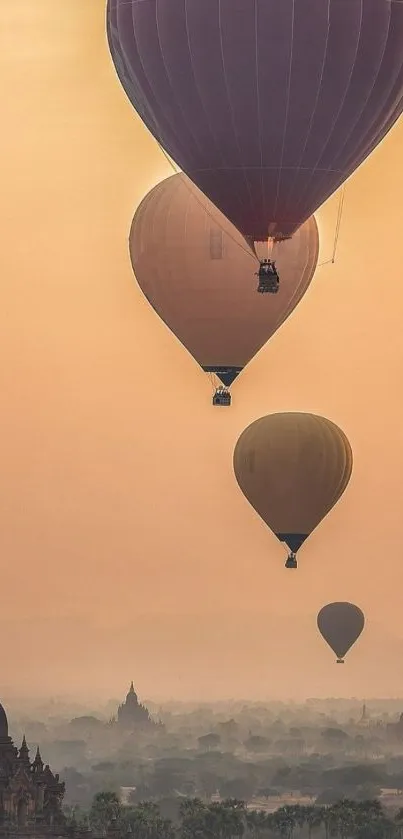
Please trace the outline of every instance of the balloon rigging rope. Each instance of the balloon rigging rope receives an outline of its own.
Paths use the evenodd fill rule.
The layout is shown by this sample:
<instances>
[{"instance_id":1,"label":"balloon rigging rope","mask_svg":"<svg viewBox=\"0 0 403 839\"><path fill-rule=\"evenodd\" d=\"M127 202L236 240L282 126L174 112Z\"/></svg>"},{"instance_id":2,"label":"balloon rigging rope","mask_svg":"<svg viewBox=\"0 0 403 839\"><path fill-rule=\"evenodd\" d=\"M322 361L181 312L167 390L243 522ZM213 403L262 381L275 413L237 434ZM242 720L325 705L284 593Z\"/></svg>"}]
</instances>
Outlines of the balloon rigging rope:
<instances>
[{"instance_id":1,"label":"balloon rigging rope","mask_svg":"<svg viewBox=\"0 0 403 839\"><path fill-rule=\"evenodd\" d=\"M338 242L339 238L344 205L345 191L345 183L341 188L340 193L334 240L332 258L318 264L318 268L326 265L335 263ZM187 182L187 176L184 181L187 188L209 216L215 224L217 224L225 235L232 239L237 246L244 250L247 255L255 261L259 262L252 252L246 248L226 230L220 222L215 218L204 204L199 200L197 195L190 187ZM176 166L160 143L157 141L159 147L167 161L173 170L175 174L180 174ZM270 246L268 240L268 250Z\"/></svg>"},{"instance_id":2,"label":"balloon rigging rope","mask_svg":"<svg viewBox=\"0 0 403 839\"><path fill-rule=\"evenodd\" d=\"M326 265L335 263L337 248L339 237L344 206L345 192L345 184L342 185L340 192L338 210L335 230L335 234L333 248L332 257L324 262L319 263L318 267Z\"/></svg>"},{"instance_id":3,"label":"balloon rigging rope","mask_svg":"<svg viewBox=\"0 0 403 839\"><path fill-rule=\"evenodd\" d=\"M214 393L217 389L217 386L214 379L214 374L211 372L208 373L208 374L211 386L212 386L212 390Z\"/></svg>"},{"instance_id":4,"label":"balloon rigging rope","mask_svg":"<svg viewBox=\"0 0 403 839\"><path fill-rule=\"evenodd\" d=\"M335 259L340 230L343 211L344 207L345 189L345 185L343 184L340 194L339 205L338 213L337 218L335 235L334 246L332 257L332 263L334 263Z\"/></svg>"},{"instance_id":5,"label":"balloon rigging rope","mask_svg":"<svg viewBox=\"0 0 403 839\"><path fill-rule=\"evenodd\" d=\"M187 188L209 216L215 224L219 226L224 234L233 240L234 243L240 248L245 251L246 254L256 262L260 262L255 255L245 247L227 230L223 226L211 213L208 209L199 199L197 195L190 187L187 182L187 176L184 182ZM159 147L168 162L172 168L175 174L180 174L173 162L159 142L157 141Z\"/></svg>"}]
</instances>

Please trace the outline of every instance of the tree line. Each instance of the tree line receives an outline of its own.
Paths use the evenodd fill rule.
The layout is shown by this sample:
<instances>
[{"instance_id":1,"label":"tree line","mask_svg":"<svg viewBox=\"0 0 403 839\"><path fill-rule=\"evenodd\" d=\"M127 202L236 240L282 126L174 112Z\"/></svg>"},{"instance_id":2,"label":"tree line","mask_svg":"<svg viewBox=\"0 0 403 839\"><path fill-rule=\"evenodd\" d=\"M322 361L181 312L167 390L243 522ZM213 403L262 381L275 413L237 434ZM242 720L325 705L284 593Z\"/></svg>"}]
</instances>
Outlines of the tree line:
<instances>
[{"instance_id":1,"label":"tree line","mask_svg":"<svg viewBox=\"0 0 403 839\"><path fill-rule=\"evenodd\" d=\"M177 817L165 818L161 813L159 805L153 801L145 801L132 806L123 806L115 792L97 792L88 813L73 811L67 818L67 830L72 837L86 834L94 836L112 836L118 839L304 839L377 839L403 839L403 808L392 817L386 813L378 800L358 801L343 799L330 806L283 806L271 813L247 808L245 802L235 799L228 799L221 802L205 802L198 798L177 798Z\"/></svg>"}]
</instances>

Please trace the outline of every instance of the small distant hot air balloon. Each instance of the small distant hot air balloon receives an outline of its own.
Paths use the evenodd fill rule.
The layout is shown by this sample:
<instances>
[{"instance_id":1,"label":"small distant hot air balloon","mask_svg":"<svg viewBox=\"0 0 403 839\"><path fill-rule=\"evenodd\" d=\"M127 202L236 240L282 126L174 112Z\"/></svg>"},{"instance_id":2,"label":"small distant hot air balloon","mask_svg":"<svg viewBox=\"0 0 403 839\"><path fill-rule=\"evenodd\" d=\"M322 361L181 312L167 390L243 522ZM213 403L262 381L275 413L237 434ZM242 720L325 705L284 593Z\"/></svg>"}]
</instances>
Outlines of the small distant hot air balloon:
<instances>
[{"instance_id":1,"label":"small distant hot air balloon","mask_svg":"<svg viewBox=\"0 0 403 839\"><path fill-rule=\"evenodd\" d=\"M365 623L365 618L361 609L357 606L348 602L334 602L323 607L320 611L317 617L317 625L320 633L337 657L337 663L344 663L344 657L362 633Z\"/></svg>"},{"instance_id":2,"label":"small distant hot air balloon","mask_svg":"<svg viewBox=\"0 0 403 839\"><path fill-rule=\"evenodd\" d=\"M148 193L137 210L132 223L129 240L132 265L139 286L156 312L207 373L216 375L227 389L241 371L293 311L309 286L317 263L319 244L317 226L313 216L300 228L293 239L282 244L277 260L282 272L281 288L276 296L259 299L255 293L255 284L250 268L254 260L241 235L184 174L176 174L160 183ZM231 395L221 387L214 396L216 404L228 404Z\"/></svg>"},{"instance_id":3,"label":"small distant hot air balloon","mask_svg":"<svg viewBox=\"0 0 403 839\"><path fill-rule=\"evenodd\" d=\"M233 460L235 476L243 493L256 511L281 542L285 543L290 551L286 564L288 568L297 568L296 552L336 503L348 485L352 470L352 452L348 439L338 426L326 418L306 413L290 413L273 414L259 419L247 427L240 436L235 448Z\"/></svg>"},{"instance_id":4,"label":"small distant hot air balloon","mask_svg":"<svg viewBox=\"0 0 403 839\"><path fill-rule=\"evenodd\" d=\"M385 136L403 111L403 2L385 0L206 0L148 0L108 0L107 28L110 51L122 86L139 116L167 153L251 243L290 237L357 168Z\"/></svg>"}]
</instances>

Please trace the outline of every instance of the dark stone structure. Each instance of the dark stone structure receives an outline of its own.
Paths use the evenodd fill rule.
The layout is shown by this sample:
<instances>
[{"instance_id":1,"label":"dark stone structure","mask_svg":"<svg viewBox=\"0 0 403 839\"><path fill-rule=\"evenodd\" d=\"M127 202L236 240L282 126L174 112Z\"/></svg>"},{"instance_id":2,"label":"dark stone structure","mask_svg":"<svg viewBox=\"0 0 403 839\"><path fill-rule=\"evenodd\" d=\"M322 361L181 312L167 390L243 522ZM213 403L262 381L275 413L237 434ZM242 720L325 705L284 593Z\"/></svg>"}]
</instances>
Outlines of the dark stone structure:
<instances>
[{"instance_id":1,"label":"dark stone structure","mask_svg":"<svg viewBox=\"0 0 403 839\"><path fill-rule=\"evenodd\" d=\"M16 748L8 733L8 721L4 709L0 704L0 835L21 834L27 836L34 835L59 836L63 834L65 819L62 812L62 805L65 789L65 784L59 781L59 776L52 773L48 765L44 766L38 747L34 761L30 760L28 747L24 736L20 750Z\"/></svg>"},{"instance_id":2,"label":"dark stone structure","mask_svg":"<svg viewBox=\"0 0 403 839\"><path fill-rule=\"evenodd\" d=\"M403 741L403 713L399 716L399 721L395 723L387 723L386 729L387 737L391 740L399 741Z\"/></svg>"},{"instance_id":3,"label":"dark stone structure","mask_svg":"<svg viewBox=\"0 0 403 839\"><path fill-rule=\"evenodd\" d=\"M130 688L126 698L125 702L118 707L117 716L117 724L124 729L132 730L139 727L153 727L157 725L151 718L147 708L138 701L138 697L134 690L133 682L131 682Z\"/></svg>"}]
</instances>

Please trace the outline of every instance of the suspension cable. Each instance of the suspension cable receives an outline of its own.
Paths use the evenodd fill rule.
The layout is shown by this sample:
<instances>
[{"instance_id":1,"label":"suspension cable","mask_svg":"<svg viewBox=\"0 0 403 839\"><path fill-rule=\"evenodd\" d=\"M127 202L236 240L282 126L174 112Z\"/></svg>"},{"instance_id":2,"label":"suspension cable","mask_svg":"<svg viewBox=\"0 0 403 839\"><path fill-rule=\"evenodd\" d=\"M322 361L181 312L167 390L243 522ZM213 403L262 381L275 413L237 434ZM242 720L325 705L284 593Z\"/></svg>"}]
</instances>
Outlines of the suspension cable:
<instances>
[{"instance_id":1,"label":"suspension cable","mask_svg":"<svg viewBox=\"0 0 403 839\"><path fill-rule=\"evenodd\" d=\"M221 223L214 217L207 207L203 204L195 193L188 184L189 177L185 176L184 183L189 191L217 226L219 226L223 233L227 236L251 258L256 262L259 262L258 258L253 255L252 251L243 246L229 231L225 229ZM175 174L181 174L172 160L158 141L157 142L159 147L168 162L172 168Z\"/></svg>"},{"instance_id":2,"label":"suspension cable","mask_svg":"<svg viewBox=\"0 0 403 839\"><path fill-rule=\"evenodd\" d=\"M331 258L320 263L319 263L317 267L335 263L336 255L340 232L342 218L344 206L345 194L345 184L343 184L340 191L339 201L338 206L338 210L336 222L332 256Z\"/></svg>"},{"instance_id":3,"label":"suspension cable","mask_svg":"<svg viewBox=\"0 0 403 839\"><path fill-rule=\"evenodd\" d=\"M333 246L332 257L318 264L318 268L326 265L335 263L337 249L339 238L344 206L345 192L345 184L343 184L340 191L334 241ZM252 251L246 248L227 230L223 226L212 214L209 210L200 200L195 192L191 188L188 183L188 177L185 175L184 183L189 191L213 221L213 222L219 226L223 233L227 236L251 258L258 263L259 259L253 255ZM176 165L159 142L157 139L157 143L167 161L173 170L175 174L181 174ZM269 248L269 239L268 246Z\"/></svg>"}]
</instances>

